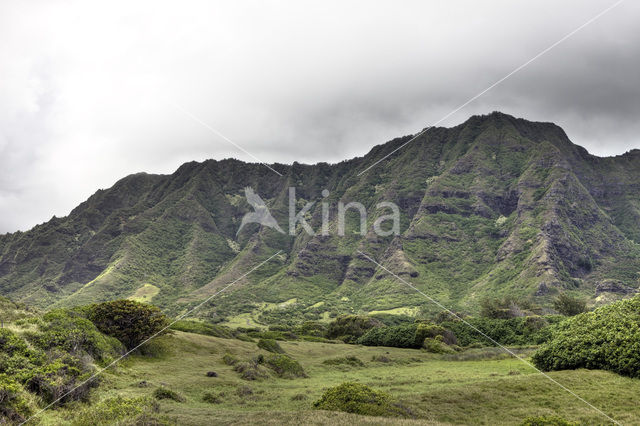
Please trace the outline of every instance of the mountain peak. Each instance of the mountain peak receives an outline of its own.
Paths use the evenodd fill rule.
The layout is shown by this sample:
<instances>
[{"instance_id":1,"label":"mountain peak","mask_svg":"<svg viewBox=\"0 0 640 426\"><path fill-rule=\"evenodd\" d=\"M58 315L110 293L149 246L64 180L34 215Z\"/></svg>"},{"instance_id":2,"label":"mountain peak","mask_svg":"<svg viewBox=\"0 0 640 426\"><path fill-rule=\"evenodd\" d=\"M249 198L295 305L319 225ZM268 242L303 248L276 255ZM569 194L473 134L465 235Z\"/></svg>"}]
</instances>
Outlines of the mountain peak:
<instances>
[{"instance_id":1,"label":"mountain peak","mask_svg":"<svg viewBox=\"0 0 640 426\"><path fill-rule=\"evenodd\" d=\"M543 305L563 287L595 298L595 289L602 280L613 279L635 289L640 268L640 231L638 150L601 162L570 142L561 128L551 123L533 122L497 111L473 117L453 128L436 127L395 153L396 149L413 138L407 135L375 147L365 157L334 164L281 166L285 179L262 166L231 159L185 163L171 175L133 175L92 196L65 218L58 218L24 233L0 235L0 289L2 293L41 306L68 306L114 298L133 297L153 286L153 302L178 311L188 303L207 296L280 250L283 254L260 274L249 275L221 307L210 307L220 315L231 314L253 303L285 301L298 296L297 306L322 306L303 315L416 307L416 299L396 288L357 252L375 253L378 260L400 275L406 274L419 289L441 295L453 309L471 309L478 297L509 293L538 298ZM245 214L252 211L245 198L245 187L251 187L261 198L283 230L288 228L290 186L296 187L296 213L309 201L317 201L325 188L331 193L330 229L337 229L336 203L356 201L369 208L388 201L397 205L402 215L400 233L392 238L358 234L359 224L349 219L347 237L332 235L284 234L253 224L238 231ZM322 229L323 203L316 202L304 216L312 230ZM359 172L382 157L386 161L360 177Z\"/></svg>"}]
</instances>

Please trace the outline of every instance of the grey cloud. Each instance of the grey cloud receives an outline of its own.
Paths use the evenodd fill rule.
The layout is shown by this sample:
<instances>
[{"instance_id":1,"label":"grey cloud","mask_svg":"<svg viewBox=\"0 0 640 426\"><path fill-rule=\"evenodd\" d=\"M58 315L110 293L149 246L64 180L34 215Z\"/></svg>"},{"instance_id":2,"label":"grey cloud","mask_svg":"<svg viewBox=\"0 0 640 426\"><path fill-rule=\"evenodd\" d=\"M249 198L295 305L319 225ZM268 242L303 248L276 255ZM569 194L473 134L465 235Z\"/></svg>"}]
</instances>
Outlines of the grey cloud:
<instances>
[{"instance_id":1,"label":"grey cloud","mask_svg":"<svg viewBox=\"0 0 640 426\"><path fill-rule=\"evenodd\" d=\"M500 0L479 3L472 0L455 2L374 2L254 2L242 3L194 1L178 7L156 2L20 2L0 4L0 232L26 229L55 215L63 215L97 189L107 187L125 174L141 171L169 174L184 161L234 157L249 161L253 160L173 107L177 103L266 162L333 162L365 153L374 145L423 129L608 6L612 0L516 2ZM532 120L553 121L565 128L571 139L597 155L614 155L639 146L640 83L637 70L640 62L640 4L627 1L441 124L455 125L474 114L499 110Z\"/></svg>"}]
</instances>

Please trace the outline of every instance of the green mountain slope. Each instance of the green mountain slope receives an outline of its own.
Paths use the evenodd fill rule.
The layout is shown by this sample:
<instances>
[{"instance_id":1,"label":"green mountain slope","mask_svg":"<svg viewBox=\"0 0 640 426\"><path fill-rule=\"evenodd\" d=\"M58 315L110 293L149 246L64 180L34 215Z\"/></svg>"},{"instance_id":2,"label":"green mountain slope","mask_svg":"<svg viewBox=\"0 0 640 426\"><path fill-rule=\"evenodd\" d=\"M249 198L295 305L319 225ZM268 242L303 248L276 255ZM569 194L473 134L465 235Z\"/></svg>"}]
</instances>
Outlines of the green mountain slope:
<instances>
[{"instance_id":1,"label":"green mountain slope","mask_svg":"<svg viewBox=\"0 0 640 426\"><path fill-rule=\"evenodd\" d=\"M598 158L571 142L561 128L553 124L531 122L499 113L473 117L457 127L431 129L367 173L357 174L410 139L405 136L373 148L366 156L332 165L273 164L284 176L280 177L262 165L230 160L186 163L171 175L136 174L123 179L109 189L99 191L64 218L56 218L29 231L0 236L0 290L3 295L43 307L72 305L125 297L148 301L179 312L237 280L233 287L203 308L202 315L215 318L246 314L241 321L278 316L321 318L340 311L378 311L409 312L430 302L378 269L358 252L365 252L424 292L455 309L475 310L481 297L508 295L532 297L545 306L558 291L579 292L601 303L636 291L640 269L640 150L634 150L618 157ZM252 211L244 196L244 187L250 187L263 198L282 228L287 230L289 187L296 187L297 212L309 201L316 201L306 216L316 235L311 236L299 229L294 237L250 223L236 234L245 213ZM371 226L378 215L390 212L376 209L377 202L392 201L401 208L400 236L376 236ZM369 215L366 235L360 235L353 209L346 215L346 236L338 236L337 202L365 204ZM329 235L319 235L323 216L321 202L329 203ZM242 274L280 250L281 254L248 276Z\"/></svg>"}]
</instances>

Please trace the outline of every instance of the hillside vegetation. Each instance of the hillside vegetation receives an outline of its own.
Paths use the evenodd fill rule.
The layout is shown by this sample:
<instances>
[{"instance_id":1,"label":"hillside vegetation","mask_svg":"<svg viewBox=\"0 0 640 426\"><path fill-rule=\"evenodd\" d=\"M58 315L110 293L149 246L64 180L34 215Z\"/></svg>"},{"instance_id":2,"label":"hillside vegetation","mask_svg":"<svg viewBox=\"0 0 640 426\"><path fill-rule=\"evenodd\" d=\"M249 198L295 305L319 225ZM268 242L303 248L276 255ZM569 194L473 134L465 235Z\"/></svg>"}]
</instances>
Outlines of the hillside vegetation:
<instances>
[{"instance_id":1,"label":"hillside vegetation","mask_svg":"<svg viewBox=\"0 0 640 426\"><path fill-rule=\"evenodd\" d=\"M10 322L0 332L0 423L23 423L51 425L180 425L265 423L320 424L490 424L534 425L608 424L605 416L550 380L549 376L623 424L640 423L638 343L640 296L571 317L534 315L512 318L467 317L454 319L449 314L417 319L386 314L377 318L342 314L328 324L307 321L296 326L274 325L268 329L227 327L194 320L169 321L157 308L125 299L69 309L56 309L41 315L28 314ZM512 354L531 361L544 370L553 370L547 378ZM117 359L119 364L92 377L102 367ZM127 348L138 348L122 360ZM6 304L9 314L18 305ZM510 354L498 345L508 345Z\"/></svg>"},{"instance_id":2,"label":"hillside vegetation","mask_svg":"<svg viewBox=\"0 0 640 426\"><path fill-rule=\"evenodd\" d=\"M583 313L558 324L550 330L551 335L546 344L534 355L533 360L538 368L545 370L558 370L584 368L608 370L631 377L640 378L640 295L632 299L612 304L598 309L592 312Z\"/></svg>"},{"instance_id":3,"label":"hillside vegetation","mask_svg":"<svg viewBox=\"0 0 640 426\"><path fill-rule=\"evenodd\" d=\"M232 160L185 163L172 175L135 174L124 178L108 189L99 191L63 218L55 218L28 231L0 235L0 291L5 295L42 308L75 306L120 298L151 302L173 313L183 312L280 250L280 254L198 312L202 318L235 326L269 325L285 319L327 321L341 313L414 313L434 310L430 304L357 253L364 251L421 290L453 309L476 313L483 297L512 296L533 298L546 309L561 291L589 300L589 305L608 303L636 292L640 267L640 151L634 150L618 157L600 158L573 144L559 127L495 113L473 117L454 128L433 128L365 174L358 173L410 139L408 135L374 147L366 156L331 165L273 164L283 178L261 165ZM310 226L318 231L322 220L321 201L330 203L330 236L298 234L291 236L250 223L236 236L243 215L252 210L243 196L245 187L250 187L263 198L282 228L287 229L289 187L296 187L297 212L309 201L316 202L307 215ZM401 208L400 236L379 237L370 232L375 217L389 212L376 210L377 202L392 201ZM359 222L348 213L344 238L335 235L337 202L363 202L369 213L367 235L359 235ZM322 197L325 188L331 195Z\"/></svg>"},{"instance_id":4,"label":"hillside vegetation","mask_svg":"<svg viewBox=\"0 0 640 426\"><path fill-rule=\"evenodd\" d=\"M243 362L259 355L269 356L270 352L257 349L256 343L180 332L161 338L168 351L159 357L134 356L117 369L106 374L103 384L95 390L94 404L116 404L117 398L149 404L149 398L157 400L157 411L151 411L156 419L183 425L225 424L414 424L504 424L519 425L528 417L557 416L584 424L606 424L599 414L522 363L494 349L470 349L465 360L418 350L297 341L281 341L280 346L291 357L298 360L307 377L282 378L266 367L262 376L249 379L223 359L229 355ZM636 399L640 384L637 380L602 371L575 370L551 373L552 377L564 384L624 424L640 422L640 411ZM325 391L347 382L358 383L386 395L382 403L396 404L391 409L392 418L368 417L381 411L362 411L352 414L339 411L316 411L341 408L328 401L322 402ZM70 424L78 415L77 409L59 409L46 413L45 424ZM338 365L324 362L351 355L362 361L362 366ZM165 389L178 395L157 399L154 395L157 389ZM216 373L215 378L207 375L212 371ZM88 414L95 405L84 410Z\"/></svg>"}]
</instances>

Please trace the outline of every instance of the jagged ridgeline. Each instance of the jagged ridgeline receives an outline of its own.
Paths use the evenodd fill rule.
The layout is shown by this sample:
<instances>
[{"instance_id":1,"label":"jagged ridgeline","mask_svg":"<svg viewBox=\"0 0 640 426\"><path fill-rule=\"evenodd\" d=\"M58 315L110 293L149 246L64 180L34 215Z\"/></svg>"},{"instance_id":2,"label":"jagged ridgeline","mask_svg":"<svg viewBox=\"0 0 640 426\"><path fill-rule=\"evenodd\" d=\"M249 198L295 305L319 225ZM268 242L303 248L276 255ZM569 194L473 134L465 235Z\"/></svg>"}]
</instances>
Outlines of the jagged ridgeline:
<instances>
[{"instance_id":1,"label":"jagged ridgeline","mask_svg":"<svg viewBox=\"0 0 640 426\"><path fill-rule=\"evenodd\" d=\"M174 312L182 311L239 278L236 285L204 306L200 314L211 318L235 316L240 324L251 323L251 316L236 315L257 310L266 322L284 313L312 319L347 311L414 313L430 303L358 254L364 251L429 295L455 309L475 311L481 298L506 296L531 297L544 306L560 291L580 293L602 303L636 291L640 266L640 151L634 150L618 157L598 158L571 142L563 130L554 124L531 122L499 113L475 116L454 128L433 128L362 176L357 174L410 139L410 135L374 147L366 156L332 165L274 164L282 178L262 165L231 160L184 163L173 175L134 174L119 181L112 188L99 191L64 218L55 218L30 230L0 236L0 292L5 296L44 308L84 304L120 298L150 302ZM309 201L317 201L307 214L308 224L319 233L322 220L321 202L329 203L329 235L310 235L299 228L293 236L250 223L237 234L243 215L253 210L245 198L244 187L251 187L265 202L283 230L288 231L289 187L296 187L297 212ZM400 235L382 237L371 231L374 219L385 211L375 209L378 202L390 201L400 206ZM337 202L362 202L368 211L368 231L362 236L355 210L347 211L345 236L337 235ZM282 253L249 275L241 275L281 249Z\"/></svg>"}]
</instances>

